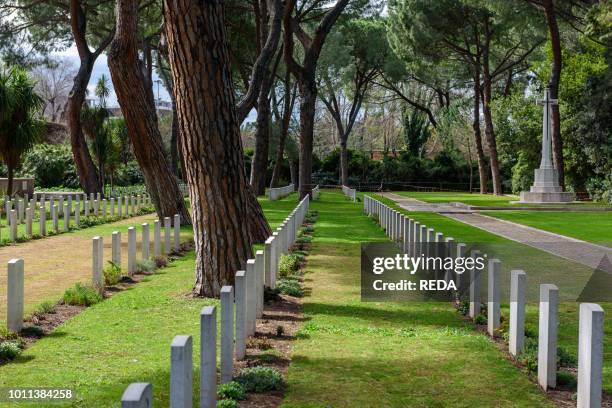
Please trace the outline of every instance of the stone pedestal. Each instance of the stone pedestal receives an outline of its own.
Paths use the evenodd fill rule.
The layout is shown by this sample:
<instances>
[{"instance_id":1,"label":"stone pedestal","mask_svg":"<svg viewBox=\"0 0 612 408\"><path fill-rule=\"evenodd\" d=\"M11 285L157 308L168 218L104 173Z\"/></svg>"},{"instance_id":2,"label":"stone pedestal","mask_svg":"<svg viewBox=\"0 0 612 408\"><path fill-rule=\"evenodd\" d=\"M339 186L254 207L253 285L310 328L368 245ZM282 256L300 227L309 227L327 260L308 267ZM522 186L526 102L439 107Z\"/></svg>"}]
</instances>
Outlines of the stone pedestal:
<instances>
[{"instance_id":1,"label":"stone pedestal","mask_svg":"<svg viewBox=\"0 0 612 408\"><path fill-rule=\"evenodd\" d=\"M565 203L575 201L575 194L571 192L563 192L558 182L558 173L556 169L552 168L539 168L535 170L535 178L534 183L531 187L529 192L520 192L520 203Z\"/></svg>"}]
</instances>

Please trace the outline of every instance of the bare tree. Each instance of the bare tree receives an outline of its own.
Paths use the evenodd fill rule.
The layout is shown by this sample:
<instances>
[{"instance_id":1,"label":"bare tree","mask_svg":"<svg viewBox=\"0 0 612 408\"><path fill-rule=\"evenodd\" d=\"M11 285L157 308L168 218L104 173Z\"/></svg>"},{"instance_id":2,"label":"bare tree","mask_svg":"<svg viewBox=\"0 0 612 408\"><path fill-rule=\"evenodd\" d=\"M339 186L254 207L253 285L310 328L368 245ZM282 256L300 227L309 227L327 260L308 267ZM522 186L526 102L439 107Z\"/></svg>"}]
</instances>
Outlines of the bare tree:
<instances>
[{"instance_id":1,"label":"bare tree","mask_svg":"<svg viewBox=\"0 0 612 408\"><path fill-rule=\"evenodd\" d=\"M36 82L36 90L43 100L42 114L52 122L57 122L61 116L68 98L73 79L77 72L73 63L68 58L58 58L36 66L32 70L32 74Z\"/></svg>"}]
</instances>

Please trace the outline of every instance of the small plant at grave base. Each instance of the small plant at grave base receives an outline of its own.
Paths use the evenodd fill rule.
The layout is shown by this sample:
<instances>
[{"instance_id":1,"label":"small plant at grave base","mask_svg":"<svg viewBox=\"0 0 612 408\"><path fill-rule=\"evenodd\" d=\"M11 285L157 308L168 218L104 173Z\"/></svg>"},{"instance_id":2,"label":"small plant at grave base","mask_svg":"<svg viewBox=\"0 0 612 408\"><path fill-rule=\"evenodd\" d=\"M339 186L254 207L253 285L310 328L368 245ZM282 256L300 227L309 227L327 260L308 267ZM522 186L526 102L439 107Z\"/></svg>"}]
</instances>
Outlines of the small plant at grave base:
<instances>
[{"instance_id":1,"label":"small plant at grave base","mask_svg":"<svg viewBox=\"0 0 612 408\"><path fill-rule=\"evenodd\" d=\"M487 317L482 314L480 314L476 316L474 320L474 323L478 325L483 325L487 323Z\"/></svg>"},{"instance_id":2,"label":"small plant at grave base","mask_svg":"<svg viewBox=\"0 0 612 408\"><path fill-rule=\"evenodd\" d=\"M155 262L156 268L163 268L167 266L168 264L168 260L166 257L160 256L159 257L155 257L153 261Z\"/></svg>"},{"instance_id":3,"label":"small plant at grave base","mask_svg":"<svg viewBox=\"0 0 612 408\"><path fill-rule=\"evenodd\" d=\"M111 261L107 261L109 265L105 268L103 272L105 281L105 285L110 286L117 284L121 279L121 267Z\"/></svg>"},{"instance_id":4,"label":"small plant at grave base","mask_svg":"<svg viewBox=\"0 0 612 408\"><path fill-rule=\"evenodd\" d=\"M310 234L314 233L314 227L310 226L305 226L307 227L303 227L300 232L303 234Z\"/></svg>"},{"instance_id":5,"label":"small plant at grave base","mask_svg":"<svg viewBox=\"0 0 612 408\"><path fill-rule=\"evenodd\" d=\"M227 399L236 401L237 400L242 400L246 399L246 391L243 385L235 381L231 381L231 382L219 385L217 391L217 395L219 400Z\"/></svg>"},{"instance_id":6,"label":"small plant at grave base","mask_svg":"<svg viewBox=\"0 0 612 408\"><path fill-rule=\"evenodd\" d=\"M305 244L310 243L312 242L312 238L313 237L304 235L296 239L296 243L301 244Z\"/></svg>"},{"instance_id":7,"label":"small plant at grave base","mask_svg":"<svg viewBox=\"0 0 612 408\"><path fill-rule=\"evenodd\" d=\"M142 260L136 262L136 272L139 273L151 273L155 271L156 267L156 262L151 260Z\"/></svg>"},{"instance_id":8,"label":"small plant at grave base","mask_svg":"<svg viewBox=\"0 0 612 408\"><path fill-rule=\"evenodd\" d=\"M217 401L216 406L218 408L237 408L237 403L235 400L229 399L222 399Z\"/></svg>"},{"instance_id":9,"label":"small plant at grave base","mask_svg":"<svg viewBox=\"0 0 612 408\"><path fill-rule=\"evenodd\" d=\"M25 236L19 236L16 238L16 242L19 243L23 243L29 241L29 238Z\"/></svg>"},{"instance_id":10,"label":"small plant at grave base","mask_svg":"<svg viewBox=\"0 0 612 408\"><path fill-rule=\"evenodd\" d=\"M37 234L33 234L31 237L32 241L33 240L41 239L42 237L41 235Z\"/></svg>"},{"instance_id":11,"label":"small plant at grave base","mask_svg":"<svg viewBox=\"0 0 612 408\"><path fill-rule=\"evenodd\" d=\"M557 350L557 366L560 367L573 368L577 367L577 360L575 356L567 351L564 347L558 345Z\"/></svg>"},{"instance_id":12,"label":"small plant at grave base","mask_svg":"<svg viewBox=\"0 0 612 408\"><path fill-rule=\"evenodd\" d=\"M299 262L296 256L292 255L281 255L278 266L279 277L283 278L293 273L298 270L299 266Z\"/></svg>"},{"instance_id":13,"label":"small plant at grave base","mask_svg":"<svg viewBox=\"0 0 612 408\"><path fill-rule=\"evenodd\" d=\"M557 371L557 388L565 389L570 390L576 390L577 386L577 380L575 376L571 373L566 371Z\"/></svg>"},{"instance_id":14,"label":"small plant at grave base","mask_svg":"<svg viewBox=\"0 0 612 408\"><path fill-rule=\"evenodd\" d=\"M469 301L464 299L460 301L458 307L457 306L457 310L461 315L465 316L468 314L469 310Z\"/></svg>"},{"instance_id":15,"label":"small plant at grave base","mask_svg":"<svg viewBox=\"0 0 612 408\"><path fill-rule=\"evenodd\" d=\"M44 332L42 328L38 326L27 326L22 329L20 333L23 337L39 338L43 337L45 333Z\"/></svg>"},{"instance_id":16,"label":"small plant at grave base","mask_svg":"<svg viewBox=\"0 0 612 408\"><path fill-rule=\"evenodd\" d=\"M84 306L90 306L99 302L103 299L101 294L92 286L88 285L83 285L78 282L75 286L66 290L63 296L64 303L71 305Z\"/></svg>"},{"instance_id":17,"label":"small plant at grave base","mask_svg":"<svg viewBox=\"0 0 612 408\"><path fill-rule=\"evenodd\" d=\"M55 303L51 301L45 301L37 306L35 311L33 312L33 316L40 317L41 317L46 314L48 314L55 313L56 303Z\"/></svg>"},{"instance_id":18,"label":"small plant at grave base","mask_svg":"<svg viewBox=\"0 0 612 408\"><path fill-rule=\"evenodd\" d=\"M276 336L278 337L282 337L284 334L284 327L282 325L278 325L276 328Z\"/></svg>"},{"instance_id":19,"label":"small plant at grave base","mask_svg":"<svg viewBox=\"0 0 612 408\"><path fill-rule=\"evenodd\" d=\"M268 350L272 348L273 347L269 339L265 338L250 337L246 342L246 346L247 348L263 350Z\"/></svg>"},{"instance_id":20,"label":"small plant at grave base","mask_svg":"<svg viewBox=\"0 0 612 408\"><path fill-rule=\"evenodd\" d=\"M15 341L2 341L0 344L0 361L7 361L12 360L18 356L21 352L21 348L19 347L19 343Z\"/></svg>"},{"instance_id":21,"label":"small plant at grave base","mask_svg":"<svg viewBox=\"0 0 612 408\"><path fill-rule=\"evenodd\" d=\"M287 278L285 279L280 279L277 283L277 288L280 293L291 296L298 297L303 297L303 291L299 283L296 279Z\"/></svg>"},{"instance_id":22,"label":"small plant at grave base","mask_svg":"<svg viewBox=\"0 0 612 408\"><path fill-rule=\"evenodd\" d=\"M242 369L237 377L235 377L235 380L244 386L247 392L253 392L258 393L281 389L284 383L282 376L278 371L269 367L259 366Z\"/></svg>"},{"instance_id":23,"label":"small plant at grave base","mask_svg":"<svg viewBox=\"0 0 612 408\"><path fill-rule=\"evenodd\" d=\"M517 358L520 363L525 366L525 367L529 373L537 373L537 359L538 347L537 340L530 338L525 338L523 352L519 354Z\"/></svg>"}]
</instances>

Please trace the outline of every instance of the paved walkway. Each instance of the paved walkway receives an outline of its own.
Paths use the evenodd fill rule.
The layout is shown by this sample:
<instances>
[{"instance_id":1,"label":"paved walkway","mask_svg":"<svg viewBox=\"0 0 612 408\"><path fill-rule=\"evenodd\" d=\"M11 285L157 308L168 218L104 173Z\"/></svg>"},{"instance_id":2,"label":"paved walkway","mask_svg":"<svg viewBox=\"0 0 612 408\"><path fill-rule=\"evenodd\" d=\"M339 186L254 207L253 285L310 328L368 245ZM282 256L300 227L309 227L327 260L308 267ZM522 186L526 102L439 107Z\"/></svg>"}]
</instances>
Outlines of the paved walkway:
<instances>
[{"instance_id":1,"label":"paved walkway","mask_svg":"<svg viewBox=\"0 0 612 408\"><path fill-rule=\"evenodd\" d=\"M448 204L435 204L425 203L415 199L404 197L391 193L382 193L385 197L394 201L401 207L410 211L427 211L436 212L456 220L506 238L547 252L560 257L576 262L594 269L599 269L612 274L612 249L573 238L558 234L476 213L472 210L461 209Z\"/></svg>"}]
</instances>

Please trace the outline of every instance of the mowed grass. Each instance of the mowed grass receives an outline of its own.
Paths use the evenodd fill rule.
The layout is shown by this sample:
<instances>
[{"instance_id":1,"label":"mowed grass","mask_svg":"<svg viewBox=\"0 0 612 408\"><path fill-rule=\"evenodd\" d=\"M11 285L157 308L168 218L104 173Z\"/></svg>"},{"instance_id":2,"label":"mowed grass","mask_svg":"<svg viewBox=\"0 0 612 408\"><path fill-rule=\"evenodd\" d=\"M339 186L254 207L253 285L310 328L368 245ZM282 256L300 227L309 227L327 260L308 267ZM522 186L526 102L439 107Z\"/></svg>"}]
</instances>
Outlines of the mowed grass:
<instances>
[{"instance_id":1,"label":"mowed grass","mask_svg":"<svg viewBox=\"0 0 612 408\"><path fill-rule=\"evenodd\" d=\"M0 406L56 407L61 406L88 407L119 407L122 393L130 382L149 382L153 384L154 394L154 406L169 406L169 383L170 345L174 335L185 334L193 336L194 371L194 406L197 406L199 377L199 313L204 305L218 305L218 299L195 299L190 294L194 279L194 253L190 254L132 287L84 311L59 327L50 335L33 344L16 361L0 367L0 387L58 387L74 389L78 398L69 403L21 403L12 405L0 402ZM296 196L293 195L281 201L270 202L262 200L262 205L272 227L276 227L296 205ZM112 226L103 226L109 230L99 232L112 232ZM218 309L216 322L220 323L220 313Z\"/></svg>"},{"instance_id":2,"label":"mowed grass","mask_svg":"<svg viewBox=\"0 0 612 408\"><path fill-rule=\"evenodd\" d=\"M446 236L454 237L457 242L488 244L490 248L499 252L498 256L502 262L502 312L508 318L508 289L511 269L523 269L527 274L528 284L526 325L537 333L539 284L544 283L555 283L559 288L560 299L567 299L560 304L559 312L558 341L560 345L577 358L578 338L578 318L579 304L574 301L593 272L588 268L491 233L433 212L409 212L396 205L393 201L374 194L369 195L418 221L441 232ZM605 392L612 393L612 325L604 325L604 351L603 386ZM599 302L607 315L612 314L612 302ZM483 275L483 289L487 288L487 276ZM481 298L486 302L486 295L484 291ZM560 215L564 213L551 213ZM582 227L585 229L593 227Z\"/></svg>"},{"instance_id":3,"label":"mowed grass","mask_svg":"<svg viewBox=\"0 0 612 408\"><path fill-rule=\"evenodd\" d=\"M612 212L554 212L504 211L495 211L493 212L486 212L486 215L559 234L594 243L612 245Z\"/></svg>"},{"instance_id":4,"label":"mowed grass","mask_svg":"<svg viewBox=\"0 0 612 408\"><path fill-rule=\"evenodd\" d=\"M539 407L551 405L541 391L522 373L502 357L496 346L484 336L475 332L448 303L381 303L360 301L360 241L386 241L382 230L362 213L362 203L352 203L338 192L322 191L321 200L313 202L310 207L319 211L311 254L308 259L305 284L311 295L304 298L304 312L306 320L295 344L292 362L289 370L287 395L283 407L409 407L486 406Z\"/></svg>"},{"instance_id":5,"label":"mowed grass","mask_svg":"<svg viewBox=\"0 0 612 408\"><path fill-rule=\"evenodd\" d=\"M498 196L491 194L485 194L461 192L392 192L401 196L413 198L422 201L430 203L442 203L459 202L472 206L495 207L513 207L538 207L543 205L537 204L520 204L515 202L521 198L517 195L513 195L509 194ZM601 202L586 202L578 202L559 204L547 204L546 207L609 207L611 206Z\"/></svg>"}]
</instances>

